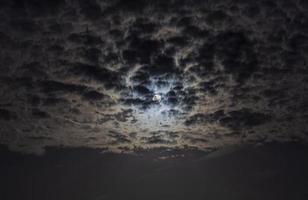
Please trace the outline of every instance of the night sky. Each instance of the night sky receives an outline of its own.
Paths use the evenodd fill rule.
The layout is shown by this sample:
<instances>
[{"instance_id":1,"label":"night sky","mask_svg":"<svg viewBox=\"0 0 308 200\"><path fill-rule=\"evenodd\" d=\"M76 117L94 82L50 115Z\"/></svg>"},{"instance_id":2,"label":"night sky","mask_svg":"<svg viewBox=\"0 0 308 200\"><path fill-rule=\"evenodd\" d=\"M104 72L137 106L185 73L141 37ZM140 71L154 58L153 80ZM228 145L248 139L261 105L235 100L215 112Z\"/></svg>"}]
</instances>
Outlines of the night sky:
<instances>
[{"instance_id":1,"label":"night sky","mask_svg":"<svg viewBox=\"0 0 308 200\"><path fill-rule=\"evenodd\" d=\"M308 199L308 192L304 190L308 182L308 1L303 0L73 0L1 0L0 6L0 175L5 178L0 182L0 200L26 199L83 200L153 199L157 200L196 199L272 199Z\"/></svg>"}]
</instances>

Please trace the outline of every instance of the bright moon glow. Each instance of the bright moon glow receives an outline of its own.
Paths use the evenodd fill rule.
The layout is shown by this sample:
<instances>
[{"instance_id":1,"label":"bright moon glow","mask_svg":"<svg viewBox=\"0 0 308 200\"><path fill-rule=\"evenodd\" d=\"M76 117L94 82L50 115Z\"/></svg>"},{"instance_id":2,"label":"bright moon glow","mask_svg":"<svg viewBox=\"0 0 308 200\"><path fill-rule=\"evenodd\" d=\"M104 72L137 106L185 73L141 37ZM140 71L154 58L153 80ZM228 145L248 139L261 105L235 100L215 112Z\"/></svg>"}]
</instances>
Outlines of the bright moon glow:
<instances>
[{"instance_id":1,"label":"bright moon glow","mask_svg":"<svg viewBox=\"0 0 308 200\"><path fill-rule=\"evenodd\" d=\"M155 94L152 99L152 100L156 102L160 102L161 100L161 95L157 94Z\"/></svg>"}]
</instances>

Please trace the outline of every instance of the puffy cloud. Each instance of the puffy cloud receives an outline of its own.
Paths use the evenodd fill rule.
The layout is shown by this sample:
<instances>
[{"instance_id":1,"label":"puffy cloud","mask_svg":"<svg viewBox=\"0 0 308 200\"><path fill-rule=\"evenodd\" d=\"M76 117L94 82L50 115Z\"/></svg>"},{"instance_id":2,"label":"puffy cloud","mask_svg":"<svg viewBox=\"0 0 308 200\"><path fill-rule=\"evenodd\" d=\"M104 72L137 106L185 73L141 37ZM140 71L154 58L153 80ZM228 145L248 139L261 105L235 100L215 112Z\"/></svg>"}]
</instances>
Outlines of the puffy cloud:
<instances>
[{"instance_id":1,"label":"puffy cloud","mask_svg":"<svg viewBox=\"0 0 308 200\"><path fill-rule=\"evenodd\" d=\"M296 3L277 0L270 2L261 1L257 2L224 0L220 1L179 0L171 1L138 0L130 1L48 1L44 3L32 0L25 1L4 1L0 3L0 13L3 19L0 23L0 41L3 46L0 52L1 70L0 111L1 143L9 146L13 149L31 152L36 149L41 152L44 147L57 145L107 148L112 151L130 151L139 148L151 148L163 146L184 148L189 147L204 149L242 142L266 142L265 140L290 140L294 137L307 140L307 94L307 50L308 38L306 29L308 20L304 0ZM40 144L28 138L44 138ZM153 95L160 95L161 101L153 101Z\"/></svg>"}]
</instances>

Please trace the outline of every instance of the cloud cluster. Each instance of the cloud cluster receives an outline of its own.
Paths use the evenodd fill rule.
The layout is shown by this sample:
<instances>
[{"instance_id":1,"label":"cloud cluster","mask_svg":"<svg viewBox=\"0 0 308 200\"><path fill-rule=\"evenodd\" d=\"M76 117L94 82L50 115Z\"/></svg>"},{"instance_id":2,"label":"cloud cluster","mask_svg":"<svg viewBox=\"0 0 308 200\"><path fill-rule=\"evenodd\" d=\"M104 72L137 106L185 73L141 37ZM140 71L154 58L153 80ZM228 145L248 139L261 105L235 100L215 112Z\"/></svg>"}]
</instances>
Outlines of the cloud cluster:
<instances>
[{"instance_id":1,"label":"cloud cluster","mask_svg":"<svg viewBox=\"0 0 308 200\"><path fill-rule=\"evenodd\" d=\"M46 146L80 146L105 148L111 151L132 151L137 148L173 147L186 148L192 147L204 150L231 144L246 142L262 143L268 141L307 140L307 109L308 69L307 63L308 41L307 29L308 25L307 4L303 1L260 1L256 2L232 0L211 1L157 0L107 1L103 0L77 1L73 0L59 1L52 0L46 1L28 0L26 1L1 1L0 6L0 42L3 46L0 52L1 69L0 84L0 142L15 150L28 152L41 153ZM153 101L154 95L161 95L161 101Z\"/></svg>"}]
</instances>

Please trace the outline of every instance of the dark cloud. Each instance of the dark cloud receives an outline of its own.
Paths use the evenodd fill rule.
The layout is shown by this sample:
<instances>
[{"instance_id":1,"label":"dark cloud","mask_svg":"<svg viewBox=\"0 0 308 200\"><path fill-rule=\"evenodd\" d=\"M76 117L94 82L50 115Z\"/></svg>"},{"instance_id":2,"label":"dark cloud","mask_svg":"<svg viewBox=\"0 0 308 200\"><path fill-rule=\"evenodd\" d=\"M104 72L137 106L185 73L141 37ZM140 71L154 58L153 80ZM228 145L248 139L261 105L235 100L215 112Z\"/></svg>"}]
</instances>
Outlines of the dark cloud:
<instances>
[{"instance_id":1,"label":"dark cloud","mask_svg":"<svg viewBox=\"0 0 308 200\"><path fill-rule=\"evenodd\" d=\"M8 110L4 109L0 109L0 119L3 120L9 121L12 120L16 119L17 117L14 113Z\"/></svg>"},{"instance_id":2,"label":"dark cloud","mask_svg":"<svg viewBox=\"0 0 308 200\"><path fill-rule=\"evenodd\" d=\"M189 38L184 36L178 36L170 38L166 41L173 45L177 46L178 47L184 47L188 45L189 43Z\"/></svg>"},{"instance_id":3,"label":"dark cloud","mask_svg":"<svg viewBox=\"0 0 308 200\"><path fill-rule=\"evenodd\" d=\"M122 51L122 55L125 61L130 64L133 63L148 64L151 62L151 58L155 55L158 54L161 49L162 45L163 45L161 41L150 39L144 39L134 35L132 35L125 39L127 40L129 44L129 48Z\"/></svg>"},{"instance_id":4,"label":"dark cloud","mask_svg":"<svg viewBox=\"0 0 308 200\"><path fill-rule=\"evenodd\" d=\"M136 72L134 76L130 77L132 78L130 79L136 83L146 84L149 83L149 79L150 77L149 73L146 72L142 70L140 70Z\"/></svg>"},{"instance_id":5,"label":"dark cloud","mask_svg":"<svg viewBox=\"0 0 308 200\"><path fill-rule=\"evenodd\" d=\"M95 100L93 101L98 100L102 100L105 96L105 95L99 92L92 90L94 91L89 91L83 94L84 98L90 100Z\"/></svg>"},{"instance_id":6,"label":"dark cloud","mask_svg":"<svg viewBox=\"0 0 308 200\"><path fill-rule=\"evenodd\" d=\"M202 38L208 38L206 37L210 34L209 33L206 29L203 29L197 26L191 25L186 25L188 26L184 26L183 34L191 36L193 38L197 38L195 39Z\"/></svg>"},{"instance_id":7,"label":"dark cloud","mask_svg":"<svg viewBox=\"0 0 308 200\"><path fill-rule=\"evenodd\" d=\"M136 98L128 98L122 99L122 102L126 105L132 105L136 106L141 109L145 110L149 108L151 105L155 105L155 103L152 99L152 97L147 97L146 99Z\"/></svg>"},{"instance_id":8,"label":"dark cloud","mask_svg":"<svg viewBox=\"0 0 308 200\"><path fill-rule=\"evenodd\" d=\"M221 123L226 126L228 126L236 129L240 129L243 127L251 127L260 125L270 122L272 118L271 116L263 113L260 113L254 112L248 109L242 109L240 110L232 111L228 113L228 116L221 119Z\"/></svg>"},{"instance_id":9,"label":"dark cloud","mask_svg":"<svg viewBox=\"0 0 308 200\"><path fill-rule=\"evenodd\" d=\"M307 85L307 55L308 47L306 3L302 1L258 1L254 2L225 0L219 1L183 0L167 1L163 0L101 1L94 0L86 1L50 1L27 0L25 1L1 1L0 6L0 42L2 46L0 53L1 69L0 83L1 129L0 137L5 138L5 144L16 150L41 152L45 146L76 145L95 147L101 145L110 150L126 151L143 147L151 148L161 146L205 148L218 148L216 144L236 143L273 140L292 140L296 138L306 139ZM38 138L48 135L52 138L39 144L29 140L22 134L23 130L33 130L33 135ZM248 132L247 138L238 137ZM137 133L131 138L128 133ZM13 136L18 134L19 139L15 140Z\"/></svg>"},{"instance_id":10,"label":"dark cloud","mask_svg":"<svg viewBox=\"0 0 308 200\"><path fill-rule=\"evenodd\" d=\"M167 55L163 54L160 54L153 58L153 62L152 65L148 66L146 66L145 70L149 72L151 74L155 76L156 75L170 74L174 73L178 73L178 71L176 67L175 66L174 59L171 57Z\"/></svg>"},{"instance_id":11,"label":"dark cloud","mask_svg":"<svg viewBox=\"0 0 308 200\"><path fill-rule=\"evenodd\" d=\"M52 80L45 80L47 81L43 81L39 82L40 87L41 87L43 92L47 93L60 92L65 92L74 93L72 92L82 93L86 88L85 86L72 84L68 83L65 83Z\"/></svg>"},{"instance_id":12,"label":"dark cloud","mask_svg":"<svg viewBox=\"0 0 308 200\"><path fill-rule=\"evenodd\" d=\"M34 118L40 119L49 118L50 117L49 114L43 111L36 108L32 109L32 114Z\"/></svg>"},{"instance_id":13,"label":"dark cloud","mask_svg":"<svg viewBox=\"0 0 308 200\"><path fill-rule=\"evenodd\" d=\"M166 95L167 99L167 103L173 105L179 104L178 103L178 98L176 92L172 90L170 90Z\"/></svg>"},{"instance_id":14,"label":"dark cloud","mask_svg":"<svg viewBox=\"0 0 308 200\"><path fill-rule=\"evenodd\" d=\"M253 48L252 43L243 33L229 32L225 32L227 33L223 33L217 37L216 51L218 56L221 57L224 66L224 70L228 73L235 74L235 78L239 81L246 79L255 71L258 64Z\"/></svg>"},{"instance_id":15,"label":"dark cloud","mask_svg":"<svg viewBox=\"0 0 308 200\"><path fill-rule=\"evenodd\" d=\"M15 19L17 20L12 20L10 23L11 28L18 33L23 34L26 36L35 35L33 34L38 34L38 31L41 27L35 22L29 19Z\"/></svg>"},{"instance_id":16,"label":"dark cloud","mask_svg":"<svg viewBox=\"0 0 308 200\"><path fill-rule=\"evenodd\" d=\"M122 11L129 12L133 12L133 13L137 12L142 12L145 8L147 5L147 1L141 0L134 0L130 1L120 0L114 5L113 9L118 9Z\"/></svg>"},{"instance_id":17,"label":"dark cloud","mask_svg":"<svg viewBox=\"0 0 308 200\"><path fill-rule=\"evenodd\" d=\"M97 2L96 0L91 0L89 1L78 1L80 2L81 12L85 17L91 20L95 20L100 18L102 15L102 11L100 6Z\"/></svg>"},{"instance_id":18,"label":"dark cloud","mask_svg":"<svg viewBox=\"0 0 308 200\"><path fill-rule=\"evenodd\" d=\"M215 81L212 80L210 81L201 82L199 83L201 91L206 92L212 94L217 94L217 91L218 89L216 85Z\"/></svg>"},{"instance_id":19,"label":"dark cloud","mask_svg":"<svg viewBox=\"0 0 308 200\"><path fill-rule=\"evenodd\" d=\"M264 124L264 123L268 123L272 120L271 116L267 114L254 112L251 110L244 108L244 109L232 111L225 113L225 111L221 110L215 112L210 114L205 114L199 113L192 116L188 119L185 123L187 126L208 123L219 123L223 125L224 126L229 127L235 129L242 129L248 127L252 127Z\"/></svg>"},{"instance_id":20,"label":"dark cloud","mask_svg":"<svg viewBox=\"0 0 308 200\"><path fill-rule=\"evenodd\" d=\"M112 144L119 144L128 143L132 142L130 140L127 136L115 131L109 131L110 134L108 135L115 140L112 141Z\"/></svg>"},{"instance_id":21,"label":"dark cloud","mask_svg":"<svg viewBox=\"0 0 308 200\"><path fill-rule=\"evenodd\" d=\"M200 113L192 115L190 118L185 121L185 124L188 126L196 124L209 123L213 123L221 121L219 120L223 118L224 118L225 115L223 110L220 110L210 114L204 114Z\"/></svg>"},{"instance_id":22,"label":"dark cloud","mask_svg":"<svg viewBox=\"0 0 308 200\"><path fill-rule=\"evenodd\" d=\"M121 122L125 122L129 120L127 119L133 117L132 111L133 111L132 109L128 109L126 110L122 110L122 112L117 113L114 115L117 121Z\"/></svg>"},{"instance_id":23,"label":"dark cloud","mask_svg":"<svg viewBox=\"0 0 308 200\"><path fill-rule=\"evenodd\" d=\"M207 139L201 138L187 137L185 138L187 139L193 144L202 143L206 143L209 141Z\"/></svg>"},{"instance_id":24,"label":"dark cloud","mask_svg":"<svg viewBox=\"0 0 308 200\"><path fill-rule=\"evenodd\" d=\"M142 96L152 96L152 92L146 87L141 85L138 85L134 87L133 90L137 93Z\"/></svg>"},{"instance_id":25,"label":"dark cloud","mask_svg":"<svg viewBox=\"0 0 308 200\"><path fill-rule=\"evenodd\" d=\"M44 71L44 67L46 70L46 67L44 66L39 62L32 62L30 63L26 63L22 66L21 67L20 71L24 77L28 77L40 79L46 79L48 78L48 74Z\"/></svg>"},{"instance_id":26,"label":"dark cloud","mask_svg":"<svg viewBox=\"0 0 308 200\"><path fill-rule=\"evenodd\" d=\"M37 105L41 103L42 103L43 106L54 106L58 104L64 103L68 103L66 104L70 103L66 100L67 99L55 97L49 96L49 97L41 99L36 97L33 97L36 99L33 99L35 104Z\"/></svg>"},{"instance_id":27,"label":"dark cloud","mask_svg":"<svg viewBox=\"0 0 308 200\"><path fill-rule=\"evenodd\" d=\"M69 41L76 44L83 45L97 46L101 46L105 43L104 42L99 36L91 35L88 30L87 31L79 33L71 33L68 37L68 41Z\"/></svg>"},{"instance_id":28,"label":"dark cloud","mask_svg":"<svg viewBox=\"0 0 308 200\"><path fill-rule=\"evenodd\" d=\"M145 18L137 18L134 23L133 23L129 29L130 34L133 35L145 35L153 33L158 30L158 25L154 23L149 21Z\"/></svg>"},{"instance_id":29,"label":"dark cloud","mask_svg":"<svg viewBox=\"0 0 308 200\"><path fill-rule=\"evenodd\" d=\"M121 86L121 80L120 75L108 69L102 67L80 63L74 63L70 70L70 72L74 75L86 78L95 80L104 84L106 88L110 89L113 88L120 88Z\"/></svg>"},{"instance_id":30,"label":"dark cloud","mask_svg":"<svg viewBox=\"0 0 308 200\"><path fill-rule=\"evenodd\" d=\"M158 132L151 132L150 135L152 136L148 137L143 137L142 140L147 144L164 144L162 145L171 144L176 144L176 138L179 136L176 133L172 132L166 132L160 131Z\"/></svg>"}]
</instances>

